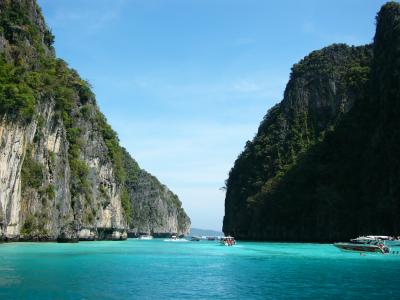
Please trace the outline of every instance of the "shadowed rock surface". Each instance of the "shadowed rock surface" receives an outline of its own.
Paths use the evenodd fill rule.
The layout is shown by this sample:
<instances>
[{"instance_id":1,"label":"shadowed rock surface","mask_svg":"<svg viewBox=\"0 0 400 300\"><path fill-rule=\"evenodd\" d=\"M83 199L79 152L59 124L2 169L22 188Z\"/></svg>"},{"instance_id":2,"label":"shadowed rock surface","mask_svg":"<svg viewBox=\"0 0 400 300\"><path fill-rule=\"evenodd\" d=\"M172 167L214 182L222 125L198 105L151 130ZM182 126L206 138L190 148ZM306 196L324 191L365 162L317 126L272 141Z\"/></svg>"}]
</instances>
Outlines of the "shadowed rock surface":
<instances>
[{"instance_id":1,"label":"shadowed rock surface","mask_svg":"<svg viewBox=\"0 0 400 300\"><path fill-rule=\"evenodd\" d=\"M253 141L247 143L245 148L236 161L227 181L224 224L223 231L242 239L298 241L325 241L345 240L361 234L389 234L396 235L400 233L399 212L400 163L398 157L400 141L399 74L400 7L398 3L391 2L383 6L377 17L377 28L374 42L371 46L351 47L344 45L334 45L312 53L293 67L290 80L286 88L283 101L271 109L263 120Z\"/></svg>"}]
</instances>

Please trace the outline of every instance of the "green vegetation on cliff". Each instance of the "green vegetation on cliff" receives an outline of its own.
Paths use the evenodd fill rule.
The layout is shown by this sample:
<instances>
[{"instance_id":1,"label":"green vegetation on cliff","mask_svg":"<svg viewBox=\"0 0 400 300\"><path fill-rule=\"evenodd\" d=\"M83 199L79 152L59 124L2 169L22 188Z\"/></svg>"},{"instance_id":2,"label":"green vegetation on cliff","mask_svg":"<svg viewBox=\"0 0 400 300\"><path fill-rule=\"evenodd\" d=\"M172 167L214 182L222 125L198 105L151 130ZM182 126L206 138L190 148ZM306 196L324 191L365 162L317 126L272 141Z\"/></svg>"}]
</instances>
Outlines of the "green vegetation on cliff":
<instances>
[{"instance_id":1,"label":"green vegetation on cliff","mask_svg":"<svg viewBox=\"0 0 400 300\"><path fill-rule=\"evenodd\" d=\"M312 53L293 68L291 77L286 89L284 100L269 111L252 142L248 142L245 149L236 161L227 181L226 210L224 221L224 231L242 238L272 240L328 241L344 239L361 234L373 233L399 234L399 176L400 163L397 155L400 143L399 127L400 103L399 79L400 19L400 4L388 3L381 10L377 18L377 30L373 46L373 59L369 47L349 47L342 45L335 45Z\"/></svg>"},{"instance_id":2,"label":"green vegetation on cliff","mask_svg":"<svg viewBox=\"0 0 400 300\"><path fill-rule=\"evenodd\" d=\"M88 82L82 79L76 71L68 66L66 62L56 57L53 47L54 37L45 22L35 0L2 0L0 4L0 120L4 129L0 134L4 134L0 150L11 149L1 153L6 157L11 156L12 162L8 162L15 171L15 178L19 179L19 172L21 168L21 211L13 214L19 216L10 223L8 210L18 207L11 202L18 198L12 187L4 187L0 192L13 191L7 194L8 199L0 199L3 204L11 206L4 210L0 208L0 232L4 233L10 224L14 233L19 227L23 236L36 239L60 237L64 239L75 239L79 228L89 228L95 230L99 227L105 226L120 230L128 229L127 224L132 224L137 216L143 219L150 218L147 210L134 204L137 199L130 187L140 181L150 180L147 175L120 145L118 137L98 108L95 97ZM177 196L173 199L162 194L159 198L150 198L155 201L160 201L171 209L168 213L155 212L160 218L168 218L174 216L172 209L179 212L174 221L182 223L180 227L188 230L190 222L183 210ZM18 135L15 148L6 144L7 139L13 139ZM6 183L12 176L6 175L0 179ZM153 222L165 223L170 221L158 220ZM157 188L163 186L155 179L156 183ZM157 204L154 208L164 207ZM19 154L14 157L11 152Z\"/></svg>"},{"instance_id":3,"label":"green vegetation on cliff","mask_svg":"<svg viewBox=\"0 0 400 300\"><path fill-rule=\"evenodd\" d=\"M25 156L24 162L22 166L21 173L21 179L22 189L28 187L32 188L37 189L41 187L43 182L43 165L33 159L31 146L28 146Z\"/></svg>"},{"instance_id":4,"label":"green vegetation on cliff","mask_svg":"<svg viewBox=\"0 0 400 300\"><path fill-rule=\"evenodd\" d=\"M0 58L0 114L5 115L11 119L20 119L24 121L30 121L33 116L35 108L36 98L32 86L32 80L30 77L31 73L27 73L11 64L7 63L3 54Z\"/></svg>"},{"instance_id":5,"label":"green vegetation on cliff","mask_svg":"<svg viewBox=\"0 0 400 300\"><path fill-rule=\"evenodd\" d=\"M0 4L1 11L0 20L0 32L4 34L5 38L12 43L19 45L20 42L26 39L40 51L42 51L41 45L43 44L50 48L51 48L54 42L54 37L51 32L46 26L41 33L39 28L33 21L28 12L31 10L32 1L10 0L3 0ZM35 10L39 12L38 18L40 18L40 23L44 24L44 20L40 13L40 9L34 1Z\"/></svg>"},{"instance_id":6,"label":"green vegetation on cliff","mask_svg":"<svg viewBox=\"0 0 400 300\"><path fill-rule=\"evenodd\" d=\"M137 233L150 233L161 236L168 234L167 228L172 228L176 226L177 234L188 232L190 225L190 220L183 209L182 204L177 195L170 191L167 187L160 183L158 179L139 167L137 163L124 148L122 148L123 158L123 166L126 171L126 179L125 184L129 202L122 202L127 210L131 211L129 222L130 227Z\"/></svg>"},{"instance_id":7,"label":"green vegetation on cliff","mask_svg":"<svg viewBox=\"0 0 400 300\"><path fill-rule=\"evenodd\" d=\"M81 150L83 145L81 122L81 118L91 118L91 114L86 111L94 111L93 123L96 130L100 131L107 147L109 156L114 165L117 180L122 186L124 182L124 171L121 165L122 154L117 136L96 106L95 98L87 82L81 79L76 71L72 69L62 60L55 57L51 51L54 38L41 17L42 28L33 23L29 15L31 1L2 1L1 6L2 12L0 16L0 31L11 45L0 57L0 114L5 116L12 121L28 123L37 115L37 107L40 102L54 99L56 114L59 120L65 126L67 139L69 143L68 154L69 165L71 170L71 190L72 202L74 206L82 195L90 203L92 196L92 189L88 180L89 170L82 158ZM24 172L29 174L36 171L27 169L34 165L29 159L24 165ZM23 179L23 185L30 183ZM24 41L28 38L29 44Z\"/></svg>"},{"instance_id":8,"label":"green vegetation on cliff","mask_svg":"<svg viewBox=\"0 0 400 300\"><path fill-rule=\"evenodd\" d=\"M43 73L43 66L36 63L48 60L46 53L53 51L52 45L54 41L54 37L48 28L43 25L43 28L38 27L29 16L29 12L31 3L28 1L15 1L5 0L0 2L0 33L10 45L9 47L1 46L6 48L0 57L0 114L5 115L10 119L15 120L30 121L34 114L36 102L38 95L38 89L40 85ZM43 18L39 16L41 24L45 24Z\"/></svg>"}]
</instances>

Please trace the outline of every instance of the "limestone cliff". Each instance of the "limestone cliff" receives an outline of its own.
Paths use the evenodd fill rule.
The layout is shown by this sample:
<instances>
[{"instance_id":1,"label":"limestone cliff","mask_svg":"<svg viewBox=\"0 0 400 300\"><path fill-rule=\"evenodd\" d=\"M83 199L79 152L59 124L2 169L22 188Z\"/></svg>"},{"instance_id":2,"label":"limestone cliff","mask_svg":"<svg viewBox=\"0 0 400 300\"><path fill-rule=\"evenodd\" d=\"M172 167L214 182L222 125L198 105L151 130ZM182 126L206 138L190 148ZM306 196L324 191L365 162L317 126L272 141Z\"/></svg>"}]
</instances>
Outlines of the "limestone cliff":
<instances>
[{"instance_id":1,"label":"limestone cliff","mask_svg":"<svg viewBox=\"0 0 400 300\"><path fill-rule=\"evenodd\" d=\"M56 240L63 241L103 239L125 239L131 223L135 225L136 219L148 220L148 226L167 233L186 233L190 224L178 201L171 206L167 197L151 198L136 198L129 187L133 184L146 184L146 180L150 180L147 173L141 170L133 182L126 177L131 171L123 161L128 154L120 147L117 136L97 107L95 97L86 81L81 79L76 71L69 68L65 62L55 57L53 43L54 37L46 26L39 8L34 0L0 0L0 237L4 240ZM175 209L184 215L185 219L181 226L177 226L179 214L170 213ZM152 207L149 211L137 205L137 201L147 201ZM146 193L146 188L141 192Z\"/></svg>"},{"instance_id":2,"label":"limestone cliff","mask_svg":"<svg viewBox=\"0 0 400 300\"><path fill-rule=\"evenodd\" d=\"M284 100L269 111L253 141L249 142L232 169L228 178L225 207L224 232L245 239L323 242L345 240L358 235L373 234L400 235L399 212L399 176L400 165L398 156L400 141L399 121L400 109L399 84L400 4L391 1L383 6L377 17L377 28L373 45L364 47L333 46L312 53L293 68L291 77L286 89Z\"/></svg>"},{"instance_id":3,"label":"limestone cliff","mask_svg":"<svg viewBox=\"0 0 400 300\"><path fill-rule=\"evenodd\" d=\"M140 169L135 162L124 149L124 166L128 170L127 175L126 185L133 211L132 217L129 221L130 229L129 233L133 235L137 235L142 233L151 234L158 237L168 236L171 232L180 235L187 235L190 229L190 221L186 214L182 208L179 198L164 185L159 182L157 178L153 176L144 170Z\"/></svg>"},{"instance_id":4,"label":"limestone cliff","mask_svg":"<svg viewBox=\"0 0 400 300\"><path fill-rule=\"evenodd\" d=\"M297 162L298 158L310 148L324 138L327 132L331 131L353 105L364 75L358 80L350 84L347 80L368 71L371 58L371 47L350 47L343 44L330 46L310 54L292 68L292 72L284 94L284 99L270 110L263 120L253 141L247 143L245 149L239 156L230 172L227 184L224 224L223 230L238 237L245 237L258 234L253 229L253 223L259 222L253 216L259 209L260 200L256 197L258 193L273 191L283 175Z\"/></svg>"}]
</instances>

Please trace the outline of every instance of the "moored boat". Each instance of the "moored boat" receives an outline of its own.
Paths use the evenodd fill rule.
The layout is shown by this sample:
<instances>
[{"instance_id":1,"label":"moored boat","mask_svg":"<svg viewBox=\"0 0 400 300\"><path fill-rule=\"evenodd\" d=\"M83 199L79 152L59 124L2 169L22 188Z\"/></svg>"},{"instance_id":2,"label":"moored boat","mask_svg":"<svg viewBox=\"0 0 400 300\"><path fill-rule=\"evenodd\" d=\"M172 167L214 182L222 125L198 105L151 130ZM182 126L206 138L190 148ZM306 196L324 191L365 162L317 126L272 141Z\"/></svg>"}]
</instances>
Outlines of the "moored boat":
<instances>
[{"instance_id":1,"label":"moored boat","mask_svg":"<svg viewBox=\"0 0 400 300\"><path fill-rule=\"evenodd\" d=\"M232 246L236 244L236 242L234 238L235 237L227 236L226 237L222 237L220 240L220 243L226 246Z\"/></svg>"},{"instance_id":2,"label":"moored boat","mask_svg":"<svg viewBox=\"0 0 400 300\"><path fill-rule=\"evenodd\" d=\"M163 240L166 242L188 242L189 240L181 238L179 238L175 235L172 235L170 238L166 239Z\"/></svg>"},{"instance_id":3,"label":"moored boat","mask_svg":"<svg viewBox=\"0 0 400 300\"><path fill-rule=\"evenodd\" d=\"M342 243L334 243L333 245L341 250L346 251L361 252L365 252L378 253L385 254L390 252L390 249L382 243L368 243L370 244L357 243L349 242L351 243L346 243L340 242Z\"/></svg>"},{"instance_id":4,"label":"moored boat","mask_svg":"<svg viewBox=\"0 0 400 300\"><path fill-rule=\"evenodd\" d=\"M192 236L190 240L193 241L200 241L200 237L194 236Z\"/></svg>"},{"instance_id":5,"label":"moored boat","mask_svg":"<svg viewBox=\"0 0 400 300\"><path fill-rule=\"evenodd\" d=\"M147 235L140 235L138 238L138 239L143 240L152 240L153 238L153 236L149 235L145 234Z\"/></svg>"}]
</instances>

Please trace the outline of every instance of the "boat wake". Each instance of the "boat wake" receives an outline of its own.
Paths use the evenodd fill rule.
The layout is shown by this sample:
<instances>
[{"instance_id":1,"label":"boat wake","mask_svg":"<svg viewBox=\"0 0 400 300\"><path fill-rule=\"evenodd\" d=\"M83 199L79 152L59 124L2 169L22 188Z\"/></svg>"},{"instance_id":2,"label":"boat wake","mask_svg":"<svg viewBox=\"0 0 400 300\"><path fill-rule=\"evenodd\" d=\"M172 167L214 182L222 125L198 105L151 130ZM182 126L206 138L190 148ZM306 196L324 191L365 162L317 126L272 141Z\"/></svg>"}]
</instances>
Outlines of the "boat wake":
<instances>
[{"instance_id":1,"label":"boat wake","mask_svg":"<svg viewBox=\"0 0 400 300\"><path fill-rule=\"evenodd\" d=\"M167 242L188 242L188 240L184 239L165 239L162 241Z\"/></svg>"}]
</instances>

